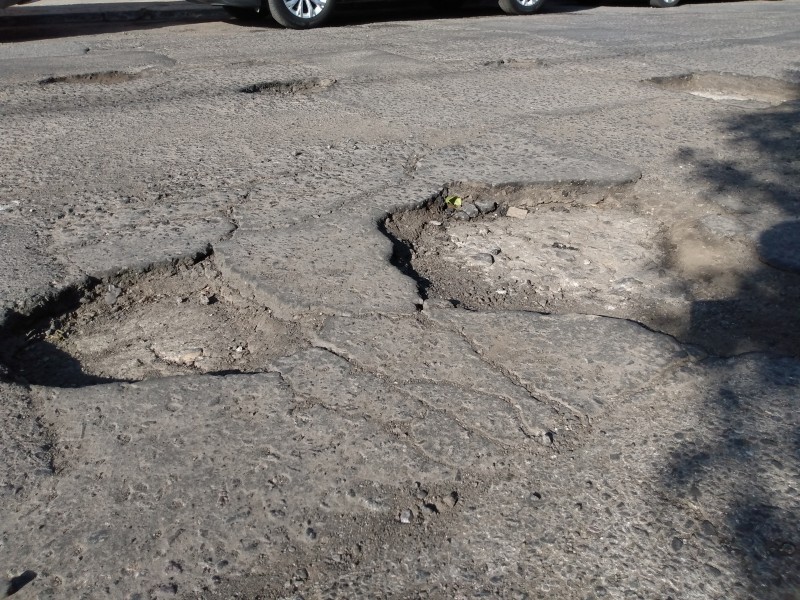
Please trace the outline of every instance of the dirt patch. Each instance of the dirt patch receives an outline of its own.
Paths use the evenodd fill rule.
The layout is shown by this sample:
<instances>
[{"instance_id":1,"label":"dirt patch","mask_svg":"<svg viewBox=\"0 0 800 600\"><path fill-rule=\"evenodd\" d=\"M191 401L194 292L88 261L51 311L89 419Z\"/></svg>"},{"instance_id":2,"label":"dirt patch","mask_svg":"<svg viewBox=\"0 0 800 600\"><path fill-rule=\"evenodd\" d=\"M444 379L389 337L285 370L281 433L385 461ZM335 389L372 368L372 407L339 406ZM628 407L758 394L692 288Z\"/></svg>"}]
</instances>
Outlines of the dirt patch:
<instances>
[{"instance_id":1,"label":"dirt patch","mask_svg":"<svg viewBox=\"0 0 800 600\"><path fill-rule=\"evenodd\" d=\"M278 95L288 95L313 93L323 91L331 87L336 83L336 79L326 78L310 78L285 81L270 81L253 84L240 89L240 92L250 94L260 93Z\"/></svg>"},{"instance_id":2,"label":"dirt patch","mask_svg":"<svg viewBox=\"0 0 800 600\"><path fill-rule=\"evenodd\" d=\"M691 73L682 75L666 77L658 77L648 80L652 83L664 88L683 92L700 97L726 103L743 104L749 107L760 105L773 106L800 98L800 86L786 81L767 77L756 77L725 73Z\"/></svg>"},{"instance_id":3,"label":"dirt patch","mask_svg":"<svg viewBox=\"0 0 800 600\"><path fill-rule=\"evenodd\" d=\"M27 329L15 341L15 349L7 361L14 376L30 383L61 387L73 387L116 381L131 381L191 373L260 372L271 358L287 354L302 346L297 325L284 323L272 317L268 309L255 305L225 283L211 256L210 257L193 264L182 263L144 273L124 274L79 291L80 299L77 307L58 316L40 321Z\"/></svg>"},{"instance_id":4,"label":"dirt patch","mask_svg":"<svg viewBox=\"0 0 800 600\"><path fill-rule=\"evenodd\" d=\"M625 208L631 187L607 188L589 185L505 189L479 188L447 190L421 209L394 214L384 223L384 231L395 242L395 266L418 281L421 295L429 302L445 302L471 310L525 310L546 313L595 314L633 320L722 356L757 350L800 355L800 324L791 314L800 303L800 276L766 268L758 262L753 244L745 232L730 228L718 217L664 224ZM460 198L459 208L446 198Z\"/></svg>"},{"instance_id":5,"label":"dirt patch","mask_svg":"<svg viewBox=\"0 0 800 600\"><path fill-rule=\"evenodd\" d=\"M144 71L128 72L127 71L107 71L83 74L60 76L54 76L48 77L39 81L40 85L65 84L100 84L105 85L129 82L139 79L143 76Z\"/></svg>"}]
</instances>

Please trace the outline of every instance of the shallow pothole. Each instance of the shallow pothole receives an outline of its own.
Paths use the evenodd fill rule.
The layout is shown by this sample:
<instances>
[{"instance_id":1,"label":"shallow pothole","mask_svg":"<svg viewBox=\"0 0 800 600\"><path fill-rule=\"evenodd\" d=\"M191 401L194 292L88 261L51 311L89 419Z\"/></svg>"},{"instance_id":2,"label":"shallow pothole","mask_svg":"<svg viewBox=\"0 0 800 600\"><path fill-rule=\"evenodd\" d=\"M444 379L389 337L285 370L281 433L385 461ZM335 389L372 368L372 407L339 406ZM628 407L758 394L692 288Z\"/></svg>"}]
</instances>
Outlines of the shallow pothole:
<instances>
[{"instance_id":1,"label":"shallow pothole","mask_svg":"<svg viewBox=\"0 0 800 600\"><path fill-rule=\"evenodd\" d=\"M270 81L257 83L241 88L239 92L250 94L265 93L263 94L286 95L302 94L313 93L323 91L333 86L337 80L330 78L309 78L283 81Z\"/></svg>"},{"instance_id":2,"label":"shallow pothole","mask_svg":"<svg viewBox=\"0 0 800 600\"><path fill-rule=\"evenodd\" d=\"M676 76L651 78L650 82L667 89L684 92L696 96L720 102L750 106L773 106L800 99L800 86L787 81L766 77L747 76L728 73L690 73Z\"/></svg>"},{"instance_id":3,"label":"shallow pothole","mask_svg":"<svg viewBox=\"0 0 800 600\"><path fill-rule=\"evenodd\" d=\"M39 81L39 85L66 84L94 84L105 85L129 82L136 80L142 77L145 71L122 71L113 70L107 71L59 76L53 76L45 78Z\"/></svg>"},{"instance_id":4,"label":"shallow pothole","mask_svg":"<svg viewBox=\"0 0 800 600\"><path fill-rule=\"evenodd\" d=\"M288 354L302 346L297 326L276 320L266 308L257 306L226 285L211 256L194 264L185 262L144 273L124 274L81 291L80 304L59 316L39 321L19 336L13 354L6 359L15 378L34 384L61 387L75 387L115 381L134 381L181 374L200 373L261 372L272 358Z\"/></svg>"},{"instance_id":5,"label":"shallow pothole","mask_svg":"<svg viewBox=\"0 0 800 600\"><path fill-rule=\"evenodd\" d=\"M537 58L522 58L518 59L512 58L502 58L504 59L493 60L484 62L482 66L487 67L506 68L515 69L529 69L544 68L549 66L548 62L543 59Z\"/></svg>"}]
</instances>

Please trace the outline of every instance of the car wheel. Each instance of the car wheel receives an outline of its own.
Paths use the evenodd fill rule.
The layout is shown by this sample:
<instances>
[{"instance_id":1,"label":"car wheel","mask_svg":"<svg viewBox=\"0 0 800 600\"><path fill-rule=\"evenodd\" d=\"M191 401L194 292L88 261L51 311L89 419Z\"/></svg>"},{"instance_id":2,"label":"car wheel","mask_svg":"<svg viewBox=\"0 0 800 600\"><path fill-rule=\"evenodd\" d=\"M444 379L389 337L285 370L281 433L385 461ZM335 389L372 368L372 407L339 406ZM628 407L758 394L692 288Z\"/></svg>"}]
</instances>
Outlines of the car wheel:
<instances>
[{"instance_id":1,"label":"car wheel","mask_svg":"<svg viewBox=\"0 0 800 600\"><path fill-rule=\"evenodd\" d=\"M261 21L267 19L269 15L264 8L256 8L233 6L223 6L224 10L232 17L235 19L245 21Z\"/></svg>"},{"instance_id":2,"label":"car wheel","mask_svg":"<svg viewBox=\"0 0 800 600\"><path fill-rule=\"evenodd\" d=\"M650 6L657 8L668 8L676 6L680 3L680 0L650 0Z\"/></svg>"},{"instance_id":3,"label":"car wheel","mask_svg":"<svg viewBox=\"0 0 800 600\"><path fill-rule=\"evenodd\" d=\"M540 10L546 0L499 0L499 4L502 10L508 14L517 15L525 15L532 14Z\"/></svg>"},{"instance_id":4,"label":"car wheel","mask_svg":"<svg viewBox=\"0 0 800 600\"><path fill-rule=\"evenodd\" d=\"M277 22L285 27L293 29L305 29L321 25L329 18L334 9L336 0L268 0L269 11Z\"/></svg>"}]
</instances>

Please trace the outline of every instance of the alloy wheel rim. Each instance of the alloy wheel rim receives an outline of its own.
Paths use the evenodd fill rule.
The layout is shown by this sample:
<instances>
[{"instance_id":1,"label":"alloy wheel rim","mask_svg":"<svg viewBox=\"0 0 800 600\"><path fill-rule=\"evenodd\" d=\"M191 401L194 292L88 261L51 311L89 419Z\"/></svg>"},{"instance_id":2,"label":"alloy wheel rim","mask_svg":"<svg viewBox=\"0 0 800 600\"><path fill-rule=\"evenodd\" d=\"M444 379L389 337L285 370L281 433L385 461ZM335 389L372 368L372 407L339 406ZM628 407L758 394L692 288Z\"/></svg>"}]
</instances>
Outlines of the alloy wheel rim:
<instances>
[{"instance_id":1,"label":"alloy wheel rim","mask_svg":"<svg viewBox=\"0 0 800 600\"><path fill-rule=\"evenodd\" d=\"M302 19L311 19L319 15L324 9L328 0L283 0L285 5L290 12L295 16Z\"/></svg>"}]
</instances>

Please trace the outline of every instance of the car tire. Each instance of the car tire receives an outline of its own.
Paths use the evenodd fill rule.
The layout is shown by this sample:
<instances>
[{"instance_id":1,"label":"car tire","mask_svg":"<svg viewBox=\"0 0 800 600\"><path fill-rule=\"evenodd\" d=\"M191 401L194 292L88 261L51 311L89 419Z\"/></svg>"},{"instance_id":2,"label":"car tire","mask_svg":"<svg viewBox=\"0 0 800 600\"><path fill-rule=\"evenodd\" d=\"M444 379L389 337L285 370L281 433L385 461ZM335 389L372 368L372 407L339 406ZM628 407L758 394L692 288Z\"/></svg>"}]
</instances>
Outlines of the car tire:
<instances>
[{"instance_id":1,"label":"car tire","mask_svg":"<svg viewBox=\"0 0 800 600\"><path fill-rule=\"evenodd\" d=\"M544 4L546 0L499 0L499 4L501 8L505 13L513 15L526 15L533 14L539 11Z\"/></svg>"},{"instance_id":2,"label":"car tire","mask_svg":"<svg viewBox=\"0 0 800 600\"><path fill-rule=\"evenodd\" d=\"M269 12L264 8L255 8L235 6L223 6L224 10L232 17L237 20L246 21L262 21L269 18Z\"/></svg>"},{"instance_id":3,"label":"car tire","mask_svg":"<svg viewBox=\"0 0 800 600\"><path fill-rule=\"evenodd\" d=\"M267 0L269 10L272 16L280 25L292 29L306 29L322 25L331 15L335 8L336 0Z\"/></svg>"},{"instance_id":4,"label":"car tire","mask_svg":"<svg viewBox=\"0 0 800 600\"><path fill-rule=\"evenodd\" d=\"M657 8L668 8L677 6L680 2L680 0L650 0L650 6Z\"/></svg>"}]
</instances>

